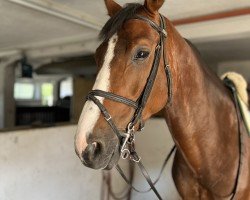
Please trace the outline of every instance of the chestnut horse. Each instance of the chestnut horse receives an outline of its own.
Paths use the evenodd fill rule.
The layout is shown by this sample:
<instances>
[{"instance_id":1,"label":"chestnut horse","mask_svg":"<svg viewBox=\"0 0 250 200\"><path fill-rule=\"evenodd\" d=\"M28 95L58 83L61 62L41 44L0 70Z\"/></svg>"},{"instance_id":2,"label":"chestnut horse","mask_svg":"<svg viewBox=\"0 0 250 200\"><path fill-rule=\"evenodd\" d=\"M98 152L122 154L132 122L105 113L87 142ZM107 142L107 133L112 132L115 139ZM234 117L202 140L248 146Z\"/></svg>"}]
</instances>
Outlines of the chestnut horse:
<instances>
[{"instance_id":1,"label":"chestnut horse","mask_svg":"<svg viewBox=\"0 0 250 200\"><path fill-rule=\"evenodd\" d=\"M112 0L105 0L106 5L110 19L101 32L103 41L96 51L96 62L99 68L99 72L93 90L98 92L92 93L86 102L79 120L75 141L76 152L84 165L96 169L111 169L117 164L125 143L121 138L133 129L138 130L145 120L162 109L177 149L174 160L172 174L177 190L183 199L229 199L246 200L250 199L250 140L247 135L242 120L238 121L236 108L231 93L217 76L207 68L198 52L190 43L183 39L168 19L162 18L158 11L165 0L145 0L144 5L130 4L123 8ZM158 64L156 76L146 98L143 99L152 69ZM163 49L160 53L160 57L157 61L158 47L163 42ZM140 104L145 103L139 111L136 102ZM165 66L170 67L166 77ZM161 27L162 19L166 27ZM166 106L167 102L171 102L168 98L172 98L171 103Z\"/></svg>"}]
</instances>

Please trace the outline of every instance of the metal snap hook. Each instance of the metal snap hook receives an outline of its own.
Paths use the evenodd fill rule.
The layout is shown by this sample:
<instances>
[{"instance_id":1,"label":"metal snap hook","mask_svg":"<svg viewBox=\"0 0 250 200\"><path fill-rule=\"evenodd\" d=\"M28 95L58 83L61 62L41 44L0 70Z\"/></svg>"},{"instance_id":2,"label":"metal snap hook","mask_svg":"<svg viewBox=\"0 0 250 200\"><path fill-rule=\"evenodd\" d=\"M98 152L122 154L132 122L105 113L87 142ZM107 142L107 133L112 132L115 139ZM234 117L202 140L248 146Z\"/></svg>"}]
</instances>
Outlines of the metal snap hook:
<instances>
[{"instance_id":1,"label":"metal snap hook","mask_svg":"<svg viewBox=\"0 0 250 200\"><path fill-rule=\"evenodd\" d=\"M132 132L134 132L134 125L132 125L132 122L130 122L127 127L127 133L130 134Z\"/></svg>"},{"instance_id":2,"label":"metal snap hook","mask_svg":"<svg viewBox=\"0 0 250 200\"><path fill-rule=\"evenodd\" d=\"M121 156L124 160L125 159L130 155L130 151L126 148L126 145L130 136L130 134L128 133L124 134L126 135L124 139L124 141L121 148Z\"/></svg>"}]
</instances>

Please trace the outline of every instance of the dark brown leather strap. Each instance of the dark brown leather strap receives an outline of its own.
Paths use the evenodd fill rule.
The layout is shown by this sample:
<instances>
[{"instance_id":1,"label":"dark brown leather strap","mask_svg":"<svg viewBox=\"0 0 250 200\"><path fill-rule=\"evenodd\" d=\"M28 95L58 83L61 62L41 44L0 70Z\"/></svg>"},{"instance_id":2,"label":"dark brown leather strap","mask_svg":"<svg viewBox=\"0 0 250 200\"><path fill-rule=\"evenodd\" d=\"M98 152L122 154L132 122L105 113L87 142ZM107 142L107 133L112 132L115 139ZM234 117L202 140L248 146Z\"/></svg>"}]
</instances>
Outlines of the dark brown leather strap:
<instances>
[{"instance_id":1,"label":"dark brown leather strap","mask_svg":"<svg viewBox=\"0 0 250 200\"><path fill-rule=\"evenodd\" d=\"M159 26L153 21L149 19L148 18L141 15L136 15L130 18L131 19L137 19L143 21L145 21L147 23L153 28L160 34L162 34L166 37L167 35L166 30L166 26L162 23L166 23L162 21L161 22L160 26ZM160 13L160 18L162 18L162 16Z\"/></svg>"},{"instance_id":2,"label":"dark brown leather strap","mask_svg":"<svg viewBox=\"0 0 250 200\"><path fill-rule=\"evenodd\" d=\"M137 15L129 19L136 19L141 20L147 23L158 32L160 37L155 49L155 53L153 63L147 81L141 94L138 98L136 102L129 99L112 93L99 90L93 90L87 95L87 100L92 100L99 108L104 117L118 138L123 147L128 142L128 136L131 137L130 133L134 134L133 131L134 127L139 120L140 129L144 123L142 120L142 112L145 107L153 87L157 74L161 57L161 55L163 56L164 66L167 78L168 96L168 102L167 104L171 103L172 95L172 81L170 69L168 64L166 55L164 50L165 46L165 39L167 36L165 21L160 14L160 26L151 20L143 16ZM127 133L121 133L116 126L106 108L104 107L96 96L107 98L113 101L116 101L127 105L134 108L135 110L134 114L127 127L128 131ZM135 150L132 141L130 144L130 151L128 150L130 154L130 159L137 163L143 175L147 181L150 186L149 192L152 189L156 195L160 200L162 199L160 195L156 189L150 177L145 168L141 162L139 157ZM136 188L132 186L118 165L117 168L118 171L124 179L134 190L140 192ZM165 162L158 178L156 182L158 181L165 166L170 156L169 156ZM170 153L170 155L172 154L175 148L175 146Z\"/></svg>"},{"instance_id":3,"label":"dark brown leather strap","mask_svg":"<svg viewBox=\"0 0 250 200\"><path fill-rule=\"evenodd\" d=\"M141 119L142 112L146 104L154 84L154 82L156 78L159 66L160 59L162 54L163 56L164 65L166 73L168 85L167 84L168 90L168 105L171 101L172 97L172 80L170 70L168 64L166 55L164 50L165 48L165 38L167 37L166 26L165 21L162 15L160 15L160 25L159 27L156 23L149 19L143 16L137 15L135 16L130 19L138 19L143 21L147 23L151 26L159 33L160 37L160 38L155 50L155 55L151 71L147 79L147 82L145 86L143 91L137 101L138 103L138 108L137 108L133 117L131 120L131 125L135 125L137 123L139 119Z\"/></svg>"},{"instance_id":4,"label":"dark brown leather strap","mask_svg":"<svg viewBox=\"0 0 250 200\"><path fill-rule=\"evenodd\" d=\"M123 140L126 136L123 132L119 132L118 128L117 128L112 119L112 118L106 109L96 97L92 95L88 95L87 99L90 100L92 100L99 108L105 119L108 123L114 132L117 136L120 142L121 144Z\"/></svg>"},{"instance_id":5,"label":"dark brown leather strap","mask_svg":"<svg viewBox=\"0 0 250 200\"><path fill-rule=\"evenodd\" d=\"M232 81L226 77L224 80L223 79L225 85L229 88L232 93L234 100L235 107L237 116L238 123L238 127L239 143L239 156L238 167L236 176L235 183L231 196L230 200L234 200L235 199L238 187L240 174L241 174L241 169L243 157L243 145L241 130L241 126L240 121L241 117L241 113L239 105L240 104L238 100L236 87Z\"/></svg>"},{"instance_id":6,"label":"dark brown leather strap","mask_svg":"<svg viewBox=\"0 0 250 200\"><path fill-rule=\"evenodd\" d=\"M133 185L126 176L125 174L119 165L117 165L116 168L117 169L119 173L125 181L131 188L137 192L142 193L146 193L152 190L152 187L151 187L146 190L140 190L138 189L134 186ZM176 149L176 146L174 145L169 153L165 159L163 163L160 171L159 174L154 182L151 181L151 178L149 181L149 179L146 181L150 182L150 180L153 184L154 185L159 181L164 170L169 160ZM141 161L137 163L141 170L141 166L146 172L145 174L148 174L146 170ZM133 159L138 159L138 155L137 154L132 156L137 156ZM145 178L146 180L147 178L147 176L144 176ZM144 172L143 174L144 175Z\"/></svg>"},{"instance_id":7,"label":"dark brown leather strap","mask_svg":"<svg viewBox=\"0 0 250 200\"><path fill-rule=\"evenodd\" d=\"M172 89L172 84L173 86L172 80L172 76L168 60L165 50L166 49L165 46L165 41L164 39L163 46L163 58L165 71L167 80L168 96L168 101L165 107L167 107L171 105L172 103L173 94ZM163 16L161 15L160 14L160 18L163 28L163 30L167 30L166 28L166 24ZM166 36L167 38L167 35Z\"/></svg>"},{"instance_id":8,"label":"dark brown leather strap","mask_svg":"<svg viewBox=\"0 0 250 200\"><path fill-rule=\"evenodd\" d=\"M92 96L98 96L107 98L113 101L119 102L127 105L134 108L135 110L138 106L138 103L134 101L129 99L116 94L100 90L93 90L89 92L88 97L89 95Z\"/></svg>"},{"instance_id":9,"label":"dark brown leather strap","mask_svg":"<svg viewBox=\"0 0 250 200\"><path fill-rule=\"evenodd\" d=\"M136 19L143 20L151 26L160 34L160 38L155 50L155 54L153 64L145 86L141 94L138 98L136 102L127 98L121 96L116 94L99 90L93 90L88 94L87 99L89 100L93 100L100 109L105 118L108 122L120 140L122 138L119 133L108 112L100 102L97 98L92 97L98 96L110 99L110 100L120 102L132 107L135 109L134 115L128 124L132 127L139 121L139 130L143 129L144 123L142 117L143 108L144 109L150 94L156 78L159 66L160 59L163 54L164 65L166 73L168 86L168 104L171 103L172 95L172 82L171 73L167 61L166 55L164 50L165 46L165 39L167 35L165 28L166 28L165 21L160 14L160 27L154 21L150 20L143 16L137 15L129 19L131 19Z\"/></svg>"}]
</instances>

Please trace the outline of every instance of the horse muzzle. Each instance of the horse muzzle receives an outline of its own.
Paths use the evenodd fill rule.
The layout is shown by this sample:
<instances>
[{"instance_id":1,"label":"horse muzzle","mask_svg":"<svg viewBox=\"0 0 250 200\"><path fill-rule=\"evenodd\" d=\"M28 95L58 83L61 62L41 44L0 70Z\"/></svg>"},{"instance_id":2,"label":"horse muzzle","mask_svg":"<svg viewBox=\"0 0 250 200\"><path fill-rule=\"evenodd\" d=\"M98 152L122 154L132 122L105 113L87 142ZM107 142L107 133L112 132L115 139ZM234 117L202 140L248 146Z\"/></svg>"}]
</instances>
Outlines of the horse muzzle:
<instances>
[{"instance_id":1,"label":"horse muzzle","mask_svg":"<svg viewBox=\"0 0 250 200\"><path fill-rule=\"evenodd\" d=\"M105 138L101 140L96 140L92 139L89 141L87 146L82 152L79 156L83 164L87 167L94 169L107 169L107 170L111 169L116 165L118 161L120 156L119 149L119 143L117 139L118 138L114 138L110 139Z\"/></svg>"}]
</instances>

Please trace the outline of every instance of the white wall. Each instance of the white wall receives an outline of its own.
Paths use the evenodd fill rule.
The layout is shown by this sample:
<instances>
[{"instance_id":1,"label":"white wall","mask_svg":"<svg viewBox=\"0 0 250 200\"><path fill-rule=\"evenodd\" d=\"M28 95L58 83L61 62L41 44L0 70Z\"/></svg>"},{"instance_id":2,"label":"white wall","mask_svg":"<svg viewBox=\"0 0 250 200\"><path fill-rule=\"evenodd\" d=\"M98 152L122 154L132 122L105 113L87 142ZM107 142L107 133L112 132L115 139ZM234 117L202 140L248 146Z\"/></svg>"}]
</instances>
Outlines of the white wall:
<instances>
[{"instance_id":1,"label":"white wall","mask_svg":"<svg viewBox=\"0 0 250 200\"><path fill-rule=\"evenodd\" d=\"M73 141L76 128L75 125L50 128L17 131L0 134L0 199L5 200L96 200L100 199L101 171L96 171L85 167L81 164L74 151ZM146 125L145 131L137 135L137 145L138 153L142 155L142 160L152 177L156 177L165 156L169 151L172 145L171 137L167 130L164 120L150 120ZM157 187L164 198L167 198L172 200L179 199L171 178L171 169L172 161L168 165L160 182ZM153 193L143 194L138 194L133 192L133 199L137 200L144 199L156 199ZM139 172L137 171L135 183L140 188L148 187L146 183L140 176ZM114 179L113 183L120 188L125 184L114 169Z\"/></svg>"},{"instance_id":2,"label":"white wall","mask_svg":"<svg viewBox=\"0 0 250 200\"><path fill-rule=\"evenodd\" d=\"M21 56L15 55L13 56L8 58L2 59L0 59L0 129L5 128L11 128L14 126L15 118L15 102L13 96L14 90L13 92L14 80L14 68L16 64L17 60L19 60Z\"/></svg>"},{"instance_id":3,"label":"white wall","mask_svg":"<svg viewBox=\"0 0 250 200\"><path fill-rule=\"evenodd\" d=\"M1 62L0 64L0 77L1 75L0 82L0 129L4 127L4 77L3 77L4 75L5 67L1 65Z\"/></svg>"}]
</instances>

